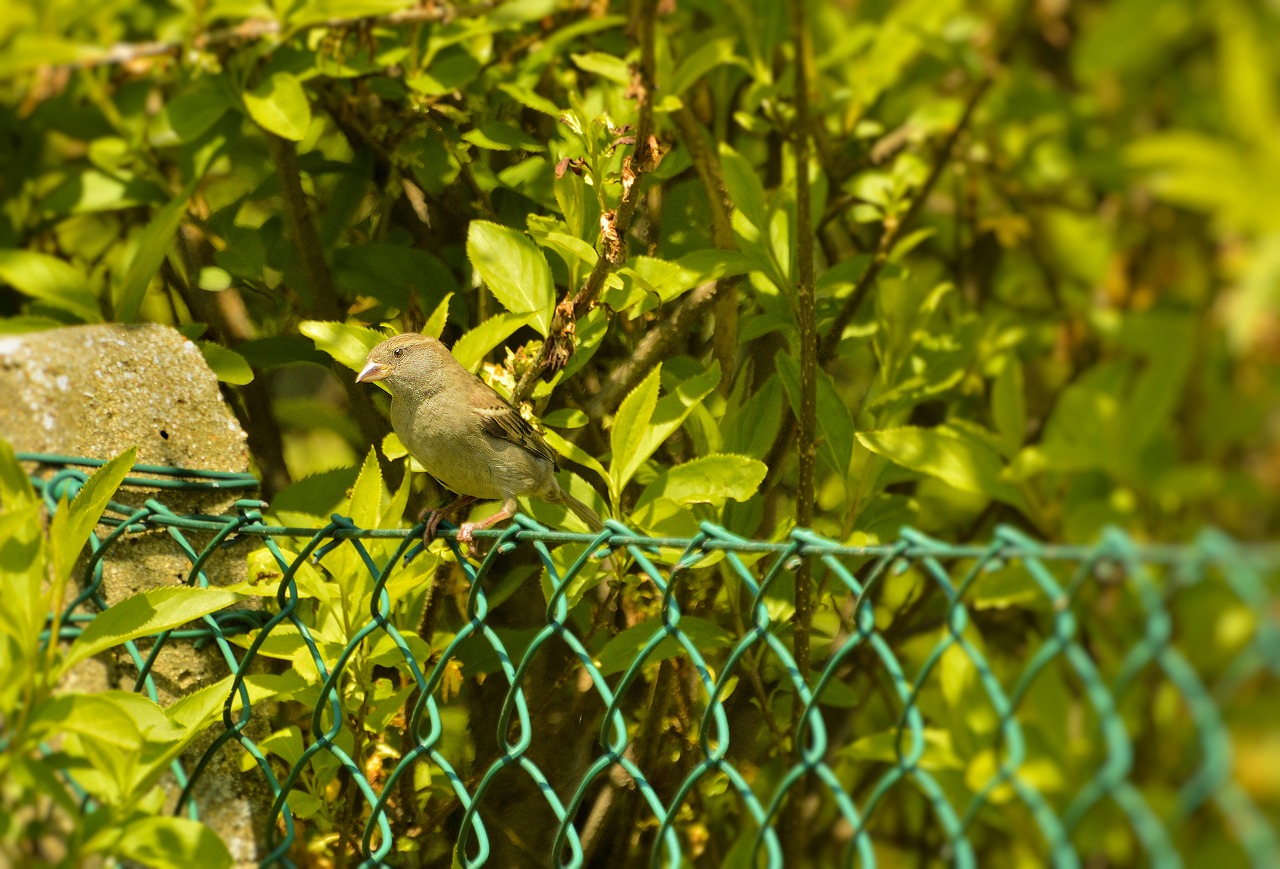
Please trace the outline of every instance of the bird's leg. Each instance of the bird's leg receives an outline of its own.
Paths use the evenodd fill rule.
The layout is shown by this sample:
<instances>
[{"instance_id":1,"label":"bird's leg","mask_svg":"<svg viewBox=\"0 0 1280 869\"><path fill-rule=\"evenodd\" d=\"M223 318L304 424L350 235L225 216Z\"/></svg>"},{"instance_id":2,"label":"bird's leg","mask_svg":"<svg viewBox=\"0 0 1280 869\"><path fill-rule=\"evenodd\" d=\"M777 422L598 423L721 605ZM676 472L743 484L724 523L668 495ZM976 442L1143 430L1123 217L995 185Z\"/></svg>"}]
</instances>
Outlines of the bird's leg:
<instances>
[{"instance_id":1,"label":"bird's leg","mask_svg":"<svg viewBox=\"0 0 1280 869\"><path fill-rule=\"evenodd\" d=\"M423 535L424 546L429 544L435 537L440 523L443 519L475 501L475 497L467 496L460 496L457 500L443 507L437 508L425 508L419 516L419 521L426 521Z\"/></svg>"},{"instance_id":2,"label":"bird's leg","mask_svg":"<svg viewBox=\"0 0 1280 869\"><path fill-rule=\"evenodd\" d=\"M487 528L514 515L517 508L516 499L509 498L504 501L500 510L488 517L477 522L465 522L460 526L457 537L459 541L468 543L470 552L474 556L477 552L472 535L473 531Z\"/></svg>"}]
</instances>

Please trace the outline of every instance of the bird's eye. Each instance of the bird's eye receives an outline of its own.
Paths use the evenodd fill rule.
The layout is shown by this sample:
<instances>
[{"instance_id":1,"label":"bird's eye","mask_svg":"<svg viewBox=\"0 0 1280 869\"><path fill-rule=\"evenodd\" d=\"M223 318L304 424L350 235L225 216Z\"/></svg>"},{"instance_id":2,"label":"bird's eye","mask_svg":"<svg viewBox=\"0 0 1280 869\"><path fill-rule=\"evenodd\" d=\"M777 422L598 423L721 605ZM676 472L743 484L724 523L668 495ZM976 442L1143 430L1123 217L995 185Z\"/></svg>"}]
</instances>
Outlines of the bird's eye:
<instances>
[{"instance_id":1,"label":"bird's eye","mask_svg":"<svg viewBox=\"0 0 1280 869\"><path fill-rule=\"evenodd\" d=\"M393 351L393 356L397 358L401 357L403 353L403 348L398 348Z\"/></svg>"}]
</instances>

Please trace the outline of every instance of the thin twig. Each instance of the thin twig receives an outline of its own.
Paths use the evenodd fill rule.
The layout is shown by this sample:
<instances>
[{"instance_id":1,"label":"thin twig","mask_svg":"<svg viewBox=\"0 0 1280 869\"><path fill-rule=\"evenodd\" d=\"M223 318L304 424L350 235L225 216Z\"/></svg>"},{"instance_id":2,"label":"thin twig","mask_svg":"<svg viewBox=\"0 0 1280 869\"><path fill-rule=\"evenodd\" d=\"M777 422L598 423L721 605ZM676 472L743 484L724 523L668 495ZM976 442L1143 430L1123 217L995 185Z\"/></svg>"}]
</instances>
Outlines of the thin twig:
<instances>
[{"instance_id":1,"label":"thin twig","mask_svg":"<svg viewBox=\"0 0 1280 869\"><path fill-rule=\"evenodd\" d=\"M259 40L271 37L286 37L321 28L345 28L367 23L377 25L395 25L439 22L444 23L459 18L479 16L502 6L503 0L484 0L463 6L456 6L435 2L378 16L342 17L311 21L295 26L279 19L249 19L238 24L198 34L189 40L163 40L135 43L118 43L96 55L63 65L68 68L81 69L112 65L126 65L145 58L181 55L184 50L207 51L230 43Z\"/></svg>"},{"instance_id":2,"label":"thin twig","mask_svg":"<svg viewBox=\"0 0 1280 869\"><path fill-rule=\"evenodd\" d=\"M950 163L950 159L956 145L969 125L974 111L993 83L992 74L986 74L979 82L967 101L961 117L936 154L928 176L906 211L896 221L887 222L872 258L849 297L841 307L824 337L819 352L819 363L825 366L835 355L844 331L863 302L900 239L915 220L940 177Z\"/></svg>"},{"instance_id":3,"label":"thin twig","mask_svg":"<svg viewBox=\"0 0 1280 869\"><path fill-rule=\"evenodd\" d=\"M296 148L293 142L268 133L267 138L281 185L285 205L284 214L287 228L297 251L310 293L307 305L323 320L340 321L344 319L338 300L337 288L303 190ZM335 369L335 374L346 392L352 414L365 441L378 445L390 430L388 422L375 408L367 392L359 387L344 369ZM403 472L402 462L382 468L391 486L398 486Z\"/></svg>"},{"instance_id":4,"label":"thin twig","mask_svg":"<svg viewBox=\"0 0 1280 869\"><path fill-rule=\"evenodd\" d=\"M737 347L737 285L739 277L733 276L702 284L687 293L663 321L647 330L631 355L614 369L585 408L591 419L599 419L646 376L656 362L668 356L680 341L686 337L709 305L716 304L716 326L715 353L722 366L722 389L731 382ZM736 250L730 215L733 207L718 156L708 143L691 111L686 108L672 115L682 140L689 149L692 161L703 183L712 217L712 240L718 250ZM731 303L732 315L725 313L724 307Z\"/></svg>"},{"instance_id":5,"label":"thin twig","mask_svg":"<svg viewBox=\"0 0 1280 869\"><path fill-rule=\"evenodd\" d=\"M646 332L630 357L620 362L584 408L590 418L599 419L616 405L617 401L643 380L656 361L668 357L678 343L686 338L705 310L714 301L721 281L704 283L685 295L666 320Z\"/></svg>"},{"instance_id":6,"label":"thin twig","mask_svg":"<svg viewBox=\"0 0 1280 869\"><path fill-rule=\"evenodd\" d=\"M955 146L969 125L974 111L995 80L989 72L981 79L968 100L960 119L936 153L928 176L908 208L897 221L887 226L880 238L870 262L828 329L818 349L818 364L825 368L836 356L843 332L872 290L881 271L888 262L894 248L905 232L914 222L930 193L948 165ZM765 459L770 472L764 488L770 488L782 472L782 457L788 453L795 430L794 419L788 417L784 421Z\"/></svg>"},{"instance_id":7,"label":"thin twig","mask_svg":"<svg viewBox=\"0 0 1280 869\"><path fill-rule=\"evenodd\" d=\"M806 11L806 0L790 0L791 26L796 55L795 74L796 117L793 144L796 197L797 278L796 301L800 348L800 390L799 413L794 416L798 430L798 480L796 498L796 525L803 528L811 527L814 515L816 464L816 400L818 369L818 350L814 250L809 173L811 122L810 92L814 67L812 45ZM793 621L793 653L800 680L807 683L810 666L810 634L813 590L812 561L804 558L797 569L795 581L795 613ZM804 809L806 783L803 779L789 797L786 850L789 865L800 865L804 858L809 818ZM791 706L792 755L797 763L802 759L804 709L798 690Z\"/></svg>"},{"instance_id":8,"label":"thin twig","mask_svg":"<svg viewBox=\"0 0 1280 869\"><path fill-rule=\"evenodd\" d=\"M714 246L719 250L736 251L737 247L732 227L731 217L733 206L717 153L708 142L692 110L686 105L672 115L684 143L689 150L693 164L704 186L712 218L711 235ZM731 388L738 347L738 309L737 277L718 282L715 298L715 327L713 343L714 352L721 365L721 380L719 386L722 393L727 394Z\"/></svg>"},{"instance_id":9,"label":"thin twig","mask_svg":"<svg viewBox=\"0 0 1280 869\"><path fill-rule=\"evenodd\" d=\"M601 230L597 261L582 287L576 293L570 288L557 306L548 336L535 363L525 371L512 393L517 405L531 395L537 379L550 376L564 367L573 351L573 333L577 318L593 306L610 272L625 260L627 235L640 197L643 175L655 166L659 157L653 132L654 127L652 99L655 61L654 28L657 11L657 0L637 0L637 11L633 20L639 31L641 62L633 71L631 90L637 99L638 117L633 153L624 160L622 170L623 194L617 209L601 216Z\"/></svg>"}]
</instances>

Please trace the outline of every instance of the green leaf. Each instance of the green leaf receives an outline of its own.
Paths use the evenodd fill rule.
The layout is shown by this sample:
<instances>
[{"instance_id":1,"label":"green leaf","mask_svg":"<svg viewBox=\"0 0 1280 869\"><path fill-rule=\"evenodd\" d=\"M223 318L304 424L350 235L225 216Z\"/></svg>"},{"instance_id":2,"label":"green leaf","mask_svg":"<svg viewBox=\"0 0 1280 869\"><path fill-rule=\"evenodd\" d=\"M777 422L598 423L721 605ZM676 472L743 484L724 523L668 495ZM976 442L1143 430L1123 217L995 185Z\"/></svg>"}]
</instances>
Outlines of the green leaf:
<instances>
[{"instance_id":1,"label":"green leaf","mask_svg":"<svg viewBox=\"0 0 1280 869\"><path fill-rule=\"evenodd\" d=\"M59 508L51 522L50 539L55 576L60 582L69 577L75 561L112 497L131 469L136 457L136 446L125 451L97 470L85 483L69 506Z\"/></svg>"},{"instance_id":2,"label":"green leaf","mask_svg":"<svg viewBox=\"0 0 1280 869\"><path fill-rule=\"evenodd\" d=\"M571 58L575 65L583 70L623 85L629 85L631 78L630 68L626 61L614 55L602 52L572 53Z\"/></svg>"},{"instance_id":3,"label":"green leaf","mask_svg":"<svg viewBox=\"0 0 1280 869\"><path fill-rule=\"evenodd\" d=\"M367 295L399 310L409 307L412 293L423 308L433 303L455 287L453 275L436 256L427 251L385 242L370 242L361 244L347 244L334 251L331 258L335 278L344 291L352 295ZM361 197L366 180L360 179L358 183Z\"/></svg>"},{"instance_id":4,"label":"green leaf","mask_svg":"<svg viewBox=\"0 0 1280 869\"><path fill-rule=\"evenodd\" d=\"M541 240L544 245L553 249L562 255L568 265L572 265L574 259L590 267L594 266L598 258L598 253L590 244L583 240L565 233L555 232L549 232Z\"/></svg>"},{"instance_id":5,"label":"green leaf","mask_svg":"<svg viewBox=\"0 0 1280 869\"><path fill-rule=\"evenodd\" d=\"M80 214L96 212L113 212L143 204L160 204L170 197L154 183L125 171L110 173L91 167L69 173L65 181L45 196L41 202L41 209L58 214Z\"/></svg>"},{"instance_id":6,"label":"green leaf","mask_svg":"<svg viewBox=\"0 0 1280 869\"><path fill-rule=\"evenodd\" d=\"M329 321L309 321L300 322L298 329L301 333L314 341L317 348L323 351L345 367L357 372L363 368L369 352L378 344L387 338L386 334L368 327Z\"/></svg>"},{"instance_id":7,"label":"green leaf","mask_svg":"<svg viewBox=\"0 0 1280 869\"><path fill-rule=\"evenodd\" d=\"M652 620L645 620L621 632L607 643L595 660L602 674L606 676L621 672L631 666L652 637L664 629ZM679 628L699 652L705 655L709 652L729 647L734 638L723 628L710 621L692 616L683 616L679 623ZM679 656L684 653L684 649L673 637L667 636L662 639L646 659L646 665L650 665Z\"/></svg>"},{"instance_id":8,"label":"green leaf","mask_svg":"<svg viewBox=\"0 0 1280 869\"><path fill-rule=\"evenodd\" d=\"M1004 464L997 452L984 441L949 427L924 428L908 426L869 432L858 432L857 439L868 449L908 469L937 478L959 490L987 496L1027 512L1027 505L1019 490L1001 478Z\"/></svg>"},{"instance_id":9,"label":"green leaf","mask_svg":"<svg viewBox=\"0 0 1280 869\"><path fill-rule=\"evenodd\" d=\"M46 587L46 550L41 505L30 488L23 492L20 484L26 482L25 475L17 464L7 465L7 459L5 476L21 477L0 482L0 572L0 587L5 590L5 606L0 608L0 661L14 662L20 655L5 648L11 639L22 649L33 650L38 647L38 636L45 626L50 607ZM17 701L19 681L0 685L0 708L14 708L3 704ZM0 447L8 451L8 444L0 439Z\"/></svg>"},{"instance_id":10,"label":"green leaf","mask_svg":"<svg viewBox=\"0 0 1280 869\"><path fill-rule=\"evenodd\" d=\"M194 866L222 869L234 863L227 846L214 830L202 823L185 818L160 816L145 816L120 827L111 828L109 835L113 842L110 852L123 859L157 869L189 869Z\"/></svg>"},{"instance_id":11,"label":"green leaf","mask_svg":"<svg viewBox=\"0 0 1280 869\"><path fill-rule=\"evenodd\" d=\"M58 733L76 733L121 749L138 751L145 741L173 741L181 732L169 722L161 708L148 698L131 692L109 690L96 693L72 693L53 696L37 704L32 711L31 726L39 736Z\"/></svg>"},{"instance_id":12,"label":"green leaf","mask_svg":"<svg viewBox=\"0 0 1280 869\"><path fill-rule=\"evenodd\" d=\"M269 370L293 363L306 362L327 367L331 357L317 349L313 341L302 335L282 334L243 341L237 344L235 352L244 358L254 369Z\"/></svg>"},{"instance_id":13,"label":"green leaf","mask_svg":"<svg viewBox=\"0 0 1280 869\"><path fill-rule=\"evenodd\" d=\"M870 49L859 52L849 65L846 79L852 86L853 105L861 109L872 104L887 89L892 87L926 43L954 19L959 0L902 0L886 7L888 11L880 24Z\"/></svg>"},{"instance_id":14,"label":"green leaf","mask_svg":"<svg viewBox=\"0 0 1280 869\"><path fill-rule=\"evenodd\" d=\"M687 291L706 282L730 275L743 274L755 267L750 259L734 251L700 250L688 254L676 261L669 261L643 255L637 256L629 267L620 270L620 276L631 278L644 293L653 293L656 302L665 303Z\"/></svg>"},{"instance_id":15,"label":"green leaf","mask_svg":"<svg viewBox=\"0 0 1280 869\"><path fill-rule=\"evenodd\" d=\"M626 483L663 442L677 431L691 412L718 384L720 376L719 362L713 362L711 366L698 375L681 382L675 389L649 407L647 395L640 392L658 372L661 366L657 367L620 407L617 419L622 418L627 403L635 395L637 403L627 414L635 417L626 423L626 429L621 436L628 444L628 448L620 452L614 438L618 423L615 418L615 431L611 431L611 445L613 452L610 468L616 491L620 494Z\"/></svg>"},{"instance_id":16,"label":"green leaf","mask_svg":"<svg viewBox=\"0 0 1280 869\"><path fill-rule=\"evenodd\" d=\"M1022 366L1016 356L1010 355L1006 359L993 385L991 398L992 416L999 438L1002 453L1007 457L1014 455L1022 445L1025 437L1026 413Z\"/></svg>"},{"instance_id":17,"label":"green leaf","mask_svg":"<svg viewBox=\"0 0 1280 869\"><path fill-rule=\"evenodd\" d=\"M413 5L413 0L309 0L304 3L288 3L274 8L286 8L290 10L287 21L291 27L298 28L339 19L353 19L386 15Z\"/></svg>"},{"instance_id":18,"label":"green leaf","mask_svg":"<svg viewBox=\"0 0 1280 869\"><path fill-rule=\"evenodd\" d=\"M896 727L863 737L839 749L836 754L841 758L862 763L873 761L890 764L899 763L899 744L905 749L909 744L910 737L902 733L901 729ZM931 771L964 769L964 763L952 747L951 732L938 728L924 728L922 732L924 740L924 751L919 761L919 767Z\"/></svg>"},{"instance_id":19,"label":"green leaf","mask_svg":"<svg viewBox=\"0 0 1280 869\"><path fill-rule=\"evenodd\" d=\"M61 664L64 671L80 661L127 641L178 627L206 615L226 608L243 599L243 595L221 589L210 588L167 587L141 593L113 605L94 618L68 650Z\"/></svg>"},{"instance_id":20,"label":"green leaf","mask_svg":"<svg viewBox=\"0 0 1280 869\"><path fill-rule=\"evenodd\" d=\"M230 675L221 680L184 696L173 702L165 711L166 716L178 727L188 732L201 730L220 717L235 677ZM287 693L303 686L303 680L295 670L277 674L259 673L248 675L243 681L251 704ZM232 710L237 711L244 707L238 691L232 699Z\"/></svg>"},{"instance_id":21,"label":"green leaf","mask_svg":"<svg viewBox=\"0 0 1280 869\"><path fill-rule=\"evenodd\" d=\"M251 90L243 92L244 105L251 118L269 132L295 142L303 138L311 122L311 108L301 83L294 75L286 72L275 72Z\"/></svg>"},{"instance_id":22,"label":"green leaf","mask_svg":"<svg viewBox=\"0 0 1280 869\"><path fill-rule=\"evenodd\" d=\"M442 96L461 89L471 82L480 73L482 66L481 62L462 46L452 45L444 48L432 59L428 69L406 80L405 84L413 90L431 96Z\"/></svg>"},{"instance_id":23,"label":"green leaf","mask_svg":"<svg viewBox=\"0 0 1280 869\"><path fill-rule=\"evenodd\" d=\"M555 103L532 90L515 83L498 83L498 89L528 108L558 119L561 110Z\"/></svg>"},{"instance_id":24,"label":"green leaf","mask_svg":"<svg viewBox=\"0 0 1280 869\"><path fill-rule=\"evenodd\" d=\"M732 404L721 421L724 451L762 458L766 456L781 426L784 408L780 379L775 375L770 376L740 407L734 409Z\"/></svg>"},{"instance_id":25,"label":"green leaf","mask_svg":"<svg viewBox=\"0 0 1280 869\"><path fill-rule=\"evenodd\" d=\"M759 233L767 229L767 203L766 196L759 172L743 157L725 143L720 143L720 158L726 186L733 204Z\"/></svg>"},{"instance_id":26,"label":"green leaf","mask_svg":"<svg viewBox=\"0 0 1280 869\"><path fill-rule=\"evenodd\" d=\"M842 399L829 375L819 368L816 395L816 419L819 455L833 472L843 479L848 473L852 456L854 427L851 412ZM775 366L791 405L793 413L798 415L800 403L800 371L798 362L784 351L779 351L775 357Z\"/></svg>"},{"instance_id":27,"label":"green leaf","mask_svg":"<svg viewBox=\"0 0 1280 869\"><path fill-rule=\"evenodd\" d=\"M402 441L394 432L390 432L384 438L382 444L382 451L384 456L389 460L393 460L407 456L408 452Z\"/></svg>"},{"instance_id":28,"label":"green leaf","mask_svg":"<svg viewBox=\"0 0 1280 869\"><path fill-rule=\"evenodd\" d=\"M439 339L442 334L448 318L450 303L455 293L449 292L439 303L427 319L422 330L422 334Z\"/></svg>"},{"instance_id":29,"label":"green leaf","mask_svg":"<svg viewBox=\"0 0 1280 869\"><path fill-rule=\"evenodd\" d=\"M463 140L482 148L501 151L520 150L528 152L539 152L546 149L538 140L511 124L497 122L481 123L475 128L462 134Z\"/></svg>"},{"instance_id":30,"label":"green leaf","mask_svg":"<svg viewBox=\"0 0 1280 869\"><path fill-rule=\"evenodd\" d=\"M649 427L642 436L640 450L646 459L664 442L678 430L692 411L719 383L721 370L718 362L714 362L701 373L680 382L677 387L659 400L652 416Z\"/></svg>"},{"instance_id":31,"label":"green leaf","mask_svg":"<svg viewBox=\"0 0 1280 869\"><path fill-rule=\"evenodd\" d=\"M50 35L37 34L34 28L23 28L20 23L15 37L0 56L0 78L10 78L27 71L67 64L75 64L94 61L103 57L106 50L102 47L75 43ZM6 28L1 31L7 36L14 32ZM7 6L6 13L11 14L15 7Z\"/></svg>"},{"instance_id":32,"label":"green leaf","mask_svg":"<svg viewBox=\"0 0 1280 869\"><path fill-rule=\"evenodd\" d=\"M59 258L28 250L0 250L0 280L9 284L23 294L40 300L67 312L86 322L100 322L102 318L96 297L82 272Z\"/></svg>"},{"instance_id":33,"label":"green leaf","mask_svg":"<svg viewBox=\"0 0 1280 869\"><path fill-rule=\"evenodd\" d=\"M469 370L475 372L478 368L483 358L517 329L529 323L532 314L527 313L507 313L492 317L466 333L452 346L451 351L457 361Z\"/></svg>"},{"instance_id":34,"label":"green leaf","mask_svg":"<svg viewBox=\"0 0 1280 869\"><path fill-rule=\"evenodd\" d=\"M1189 315L1158 312L1147 312L1126 317L1117 338L1147 356L1145 363L1135 376L1124 407L1126 425L1125 438L1131 464L1140 465L1140 456L1152 439L1169 428L1183 394L1187 378L1192 368L1193 356L1184 350L1195 342L1195 323Z\"/></svg>"},{"instance_id":35,"label":"green leaf","mask_svg":"<svg viewBox=\"0 0 1280 869\"><path fill-rule=\"evenodd\" d=\"M124 323L137 322L141 306L149 285L161 266L186 213L188 202L199 179L193 178L182 192L159 211L139 236L136 251L116 295L115 313L118 320Z\"/></svg>"},{"instance_id":36,"label":"green leaf","mask_svg":"<svg viewBox=\"0 0 1280 869\"><path fill-rule=\"evenodd\" d=\"M661 95L679 96L717 66L734 60L736 41L736 37L725 37L704 42L683 60L660 91Z\"/></svg>"},{"instance_id":37,"label":"green leaf","mask_svg":"<svg viewBox=\"0 0 1280 869\"><path fill-rule=\"evenodd\" d=\"M543 415L542 420L544 425L567 429L576 429L587 425L590 420L586 413L575 408L561 408Z\"/></svg>"},{"instance_id":38,"label":"green leaf","mask_svg":"<svg viewBox=\"0 0 1280 869\"><path fill-rule=\"evenodd\" d=\"M236 385L244 385L252 382L254 375L246 359L238 353L214 342L206 341L197 341L196 343L210 368L220 381Z\"/></svg>"},{"instance_id":39,"label":"green leaf","mask_svg":"<svg viewBox=\"0 0 1280 869\"><path fill-rule=\"evenodd\" d=\"M489 221L473 221L469 224L466 247L468 258L477 272L501 304L512 314L530 315L530 324L545 336L549 332L554 302L554 286L550 269L541 251L525 233Z\"/></svg>"},{"instance_id":40,"label":"green leaf","mask_svg":"<svg viewBox=\"0 0 1280 869\"><path fill-rule=\"evenodd\" d=\"M302 477L278 492L272 500L272 511L302 513L326 519L345 500L347 490L351 488L358 473L358 468L350 466L336 468ZM395 437L391 433L388 438Z\"/></svg>"},{"instance_id":41,"label":"green leaf","mask_svg":"<svg viewBox=\"0 0 1280 869\"><path fill-rule=\"evenodd\" d=\"M594 471L601 479L609 489L611 500L616 504L618 500L617 493L614 489L612 478L599 461L577 445L566 440L552 430L544 429L541 433L549 446L558 453L575 463Z\"/></svg>"},{"instance_id":42,"label":"green leaf","mask_svg":"<svg viewBox=\"0 0 1280 869\"><path fill-rule=\"evenodd\" d=\"M200 289L211 292L220 292L231 287L233 280L231 274L224 269L216 266L207 266L200 269L196 283Z\"/></svg>"},{"instance_id":43,"label":"green leaf","mask_svg":"<svg viewBox=\"0 0 1280 869\"><path fill-rule=\"evenodd\" d=\"M661 362L623 400L614 419L610 434L611 459L610 468L611 492L620 493L643 462L647 457L641 450L641 445L657 404L659 390Z\"/></svg>"},{"instance_id":44,"label":"green leaf","mask_svg":"<svg viewBox=\"0 0 1280 869\"><path fill-rule=\"evenodd\" d=\"M646 503L658 497L668 498L680 504L707 503L719 506L727 500L746 501L756 494L768 470L764 463L745 456L729 454L714 454L695 459L665 471L649 484L636 503L637 512Z\"/></svg>"},{"instance_id":45,"label":"green leaf","mask_svg":"<svg viewBox=\"0 0 1280 869\"><path fill-rule=\"evenodd\" d=\"M35 503L37 499L34 489L23 467L18 461L11 445L7 440L0 438L0 509L7 511L23 505Z\"/></svg>"},{"instance_id":46,"label":"green leaf","mask_svg":"<svg viewBox=\"0 0 1280 869\"><path fill-rule=\"evenodd\" d=\"M367 454L352 490L345 512L359 528L380 528L380 518L384 489L380 466L377 460L376 449L371 447Z\"/></svg>"},{"instance_id":47,"label":"green leaf","mask_svg":"<svg viewBox=\"0 0 1280 869\"><path fill-rule=\"evenodd\" d=\"M233 105L226 92L220 88L207 86L195 88L181 92L166 105L165 110L168 120L179 142L186 143L197 139L210 129Z\"/></svg>"}]
</instances>

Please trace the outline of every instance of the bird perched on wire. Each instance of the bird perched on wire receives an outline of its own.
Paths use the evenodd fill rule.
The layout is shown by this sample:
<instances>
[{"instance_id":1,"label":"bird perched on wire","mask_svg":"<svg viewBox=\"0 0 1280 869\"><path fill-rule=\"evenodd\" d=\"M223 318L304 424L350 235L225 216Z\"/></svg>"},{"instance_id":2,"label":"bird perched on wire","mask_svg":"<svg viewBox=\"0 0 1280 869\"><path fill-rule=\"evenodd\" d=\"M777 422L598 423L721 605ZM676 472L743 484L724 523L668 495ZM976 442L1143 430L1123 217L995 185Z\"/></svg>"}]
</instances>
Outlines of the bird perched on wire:
<instances>
[{"instance_id":1,"label":"bird perched on wire","mask_svg":"<svg viewBox=\"0 0 1280 869\"><path fill-rule=\"evenodd\" d=\"M424 542L433 538L442 517L476 500L502 500L501 510L480 522L465 522L459 527L458 540L472 544L472 533L515 515L517 497L526 496L566 506L594 531L604 528L600 518L591 508L567 492L555 479L556 456L540 434L500 395L462 366L439 340L412 332L393 337L372 348L356 382L382 381L392 395L391 420L395 432L409 452L433 478L460 497L445 508L425 511Z\"/></svg>"}]
</instances>

